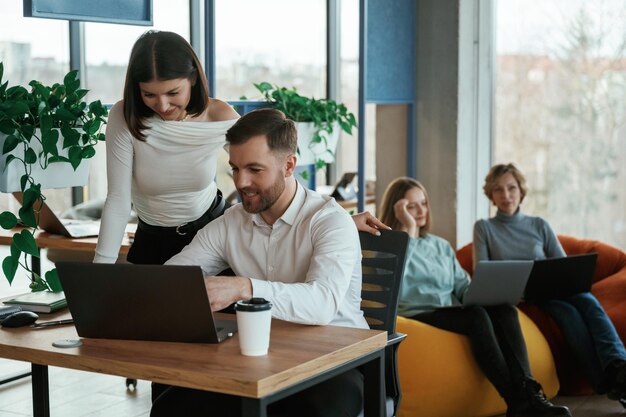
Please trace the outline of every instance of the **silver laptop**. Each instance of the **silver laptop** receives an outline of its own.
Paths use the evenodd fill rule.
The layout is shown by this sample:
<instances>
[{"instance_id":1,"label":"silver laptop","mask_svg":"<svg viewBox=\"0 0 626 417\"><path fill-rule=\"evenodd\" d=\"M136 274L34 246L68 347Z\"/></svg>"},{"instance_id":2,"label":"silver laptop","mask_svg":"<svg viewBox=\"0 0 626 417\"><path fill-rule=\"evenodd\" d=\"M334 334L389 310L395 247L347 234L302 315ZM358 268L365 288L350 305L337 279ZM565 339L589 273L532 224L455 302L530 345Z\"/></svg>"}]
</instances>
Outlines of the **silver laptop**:
<instances>
[{"instance_id":1,"label":"silver laptop","mask_svg":"<svg viewBox=\"0 0 626 417\"><path fill-rule=\"evenodd\" d=\"M39 225L41 229L49 233L75 238L94 237L99 235L100 222L91 220L61 219L52 211L48 205L44 202L41 207L39 215ZM12 195L22 204L22 193L16 192Z\"/></svg>"},{"instance_id":2,"label":"silver laptop","mask_svg":"<svg viewBox=\"0 0 626 417\"><path fill-rule=\"evenodd\" d=\"M116 264L57 262L56 267L77 332L80 337L93 338L196 343L219 343L236 332L236 320L216 320L212 314L201 268L196 266Z\"/></svg>"},{"instance_id":3,"label":"silver laptop","mask_svg":"<svg viewBox=\"0 0 626 417\"><path fill-rule=\"evenodd\" d=\"M514 260L506 261L480 261L475 269L470 285L463 299L463 305L480 305L485 306L507 304L517 305L523 297L525 288L533 266L533 261Z\"/></svg>"}]
</instances>

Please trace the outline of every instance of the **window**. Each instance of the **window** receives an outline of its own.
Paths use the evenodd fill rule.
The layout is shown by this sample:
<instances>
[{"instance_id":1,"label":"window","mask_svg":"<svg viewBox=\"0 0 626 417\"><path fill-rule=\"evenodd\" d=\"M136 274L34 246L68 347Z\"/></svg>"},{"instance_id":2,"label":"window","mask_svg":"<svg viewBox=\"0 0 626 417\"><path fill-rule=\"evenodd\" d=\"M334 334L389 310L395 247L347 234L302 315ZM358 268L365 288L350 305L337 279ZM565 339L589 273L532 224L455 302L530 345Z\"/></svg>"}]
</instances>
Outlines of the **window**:
<instances>
[{"instance_id":1,"label":"window","mask_svg":"<svg viewBox=\"0 0 626 417\"><path fill-rule=\"evenodd\" d=\"M608 0L595 2L556 0L549 2L538 0L512 0L497 3L497 33L496 130L494 144L495 162L515 162L528 177L530 192L523 204L525 213L542 216L549 221L557 233L598 239L622 248L626 247L626 102L626 29L623 23L626 18L626 4L621 0Z\"/></svg>"},{"instance_id":2,"label":"window","mask_svg":"<svg viewBox=\"0 0 626 417\"><path fill-rule=\"evenodd\" d=\"M295 2L287 0L218 0L215 5L216 13L216 96L224 100L236 100L243 96L253 100L262 98L260 94L252 84L266 81L285 87L296 87L300 94L310 96L325 97L326 79L326 2L322 0Z\"/></svg>"},{"instance_id":3,"label":"window","mask_svg":"<svg viewBox=\"0 0 626 417\"><path fill-rule=\"evenodd\" d=\"M23 17L23 6L21 0L5 0L0 6L2 13L2 23L0 27L0 60L4 66L3 82L9 81L10 86L19 85L29 88L28 83L35 79L49 85L62 81L64 76L69 70L69 26L66 21ZM69 189L46 190L47 202L55 209L61 210L71 206L71 194ZM11 210L17 212L19 206L10 194L0 194L0 210Z\"/></svg>"}]
</instances>

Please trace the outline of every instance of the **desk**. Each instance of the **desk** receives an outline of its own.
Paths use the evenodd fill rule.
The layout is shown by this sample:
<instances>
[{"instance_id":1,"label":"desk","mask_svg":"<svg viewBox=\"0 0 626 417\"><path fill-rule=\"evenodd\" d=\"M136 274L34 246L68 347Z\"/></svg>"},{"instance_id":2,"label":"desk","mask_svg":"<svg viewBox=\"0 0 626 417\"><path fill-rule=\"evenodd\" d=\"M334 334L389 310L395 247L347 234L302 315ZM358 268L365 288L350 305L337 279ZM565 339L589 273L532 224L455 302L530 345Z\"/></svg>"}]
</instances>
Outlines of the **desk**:
<instances>
[{"instance_id":1,"label":"desk","mask_svg":"<svg viewBox=\"0 0 626 417\"><path fill-rule=\"evenodd\" d=\"M78 238L74 238L53 234L38 230L34 236L38 246L41 249L57 249L78 252L94 252L96 248L98 237ZM17 227L10 230L0 229L0 245L10 245L14 234L19 232L25 228ZM126 232L123 237L120 249L120 255L125 255L128 253L131 243L128 238L128 234ZM36 274L41 274L41 266L40 259L36 257L32 257L32 269ZM135 231L136 225L134 224L128 224L126 231Z\"/></svg>"},{"instance_id":2,"label":"desk","mask_svg":"<svg viewBox=\"0 0 626 417\"><path fill-rule=\"evenodd\" d=\"M94 339L83 339L82 347L62 349L53 347L51 343L56 340L77 338L76 330L72 325L38 329L26 328L0 329L0 357L32 363L33 415L39 417L49 417L48 366L54 366L115 375L234 395L241 397L244 416L265 417L267 405L358 366L364 374L365 392L364 416L384 416L384 353L387 342L387 332L330 326L308 326L273 320L269 354L261 357L248 357L240 355L237 335L219 344L192 344ZM69 312L65 311L45 316L51 319L69 318Z\"/></svg>"},{"instance_id":3,"label":"desk","mask_svg":"<svg viewBox=\"0 0 626 417\"><path fill-rule=\"evenodd\" d=\"M40 249L61 249L73 251L94 251L96 247L98 238L97 237L81 238L74 238L51 234L40 230L35 233L35 239ZM10 245L14 234L19 232L25 228L17 227L10 230L0 229L0 245ZM120 254L127 254L130 247L130 243L128 239L128 235L125 232L120 250Z\"/></svg>"}]
</instances>

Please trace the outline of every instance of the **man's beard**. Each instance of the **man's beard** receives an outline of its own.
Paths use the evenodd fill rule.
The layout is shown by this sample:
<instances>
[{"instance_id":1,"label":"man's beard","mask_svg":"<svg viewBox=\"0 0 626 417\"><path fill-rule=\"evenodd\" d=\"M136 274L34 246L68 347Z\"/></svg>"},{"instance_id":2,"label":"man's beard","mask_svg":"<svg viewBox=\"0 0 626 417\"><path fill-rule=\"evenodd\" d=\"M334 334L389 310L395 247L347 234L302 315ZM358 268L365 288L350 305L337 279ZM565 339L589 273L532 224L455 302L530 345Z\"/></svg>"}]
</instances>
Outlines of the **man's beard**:
<instances>
[{"instance_id":1,"label":"man's beard","mask_svg":"<svg viewBox=\"0 0 626 417\"><path fill-rule=\"evenodd\" d=\"M285 188L285 181L280 177L270 187L264 190L259 190L248 187L238 190L243 206L246 212L251 213L260 213L272 207L282 194ZM256 202L246 201L246 200L243 194L246 192L259 192L260 201Z\"/></svg>"}]
</instances>

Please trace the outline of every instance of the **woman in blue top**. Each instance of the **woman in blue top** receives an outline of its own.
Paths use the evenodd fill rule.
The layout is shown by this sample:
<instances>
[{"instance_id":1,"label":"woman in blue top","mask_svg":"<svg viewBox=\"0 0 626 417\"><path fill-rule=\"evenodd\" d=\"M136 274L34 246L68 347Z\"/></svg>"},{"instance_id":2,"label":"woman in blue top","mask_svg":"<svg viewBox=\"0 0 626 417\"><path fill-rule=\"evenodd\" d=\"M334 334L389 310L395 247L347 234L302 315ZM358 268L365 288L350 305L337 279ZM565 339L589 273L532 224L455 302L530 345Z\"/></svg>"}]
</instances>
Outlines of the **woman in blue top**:
<instances>
[{"instance_id":1,"label":"woman in blue top","mask_svg":"<svg viewBox=\"0 0 626 417\"><path fill-rule=\"evenodd\" d=\"M469 278L456 259L454 250L446 240L428 233L431 223L430 206L426 190L417 180L402 177L393 181L385 191L381 208L381 220L393 229L407 232L410 238L399 304L399 314L439 328L467 336L477 364L507 403L507 417L571 416L567 407L553 406L543 395L539 384L533 379L516 309L510 305L486 307L477 306L463 307L459 305L469 284Z\"/></svg>"},{"instance_id":2,"label":"woman in blue top","mask_svg":"<svg viewBox=\"0 0 626 417\"><path fill-rule=\"evenodd\" d=\"M519 208L527 193L525 176L512 164L500 164L492 167L485 179L484 190L485 194L498 209L496 215L490 219L477 221L474 228L473 250L474 264L481 260L529 259L528 260L562 257L566 255L555 233L543 218L524 215ZM613 325L598 301L589 291L561 300L550 300L538 306L553 317L563 333L568 344L572 349L583 372L597 393L608 393L609 398L620 401L626 408L626 350Z\"/></svg>"}]
</instances>

